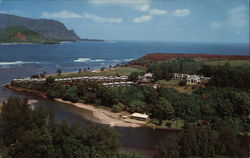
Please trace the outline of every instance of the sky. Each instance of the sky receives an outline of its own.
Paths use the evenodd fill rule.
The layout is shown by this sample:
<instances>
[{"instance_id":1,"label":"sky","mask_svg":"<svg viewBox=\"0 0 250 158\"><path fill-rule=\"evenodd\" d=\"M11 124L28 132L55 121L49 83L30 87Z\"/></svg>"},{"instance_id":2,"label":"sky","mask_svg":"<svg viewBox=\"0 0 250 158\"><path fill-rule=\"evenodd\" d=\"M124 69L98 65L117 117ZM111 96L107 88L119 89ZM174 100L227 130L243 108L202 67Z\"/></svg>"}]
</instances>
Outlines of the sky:
<instances>
[{"instance_id":1,"label":"sky","mask_svg":"<svg viewBox=\"0 0 250 158\"><path fill-rule=\"evenodd\" d=\"M249 6L250 0L0 0L0 13L7 13L32 18L41 19L52 19L57 20L65 24L68 29L72 29L82 38L102 39L109 40L144 41L157 41L180 42L218 43L249 43Z\"/></svg>"}]
</instances>

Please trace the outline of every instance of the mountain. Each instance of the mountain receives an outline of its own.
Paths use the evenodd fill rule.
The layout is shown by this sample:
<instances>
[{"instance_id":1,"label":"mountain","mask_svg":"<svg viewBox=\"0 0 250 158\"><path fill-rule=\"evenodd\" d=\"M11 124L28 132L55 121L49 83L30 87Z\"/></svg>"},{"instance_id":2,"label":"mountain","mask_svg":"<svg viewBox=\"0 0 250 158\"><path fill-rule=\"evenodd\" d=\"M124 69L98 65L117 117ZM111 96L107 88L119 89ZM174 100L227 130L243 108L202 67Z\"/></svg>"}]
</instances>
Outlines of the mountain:
<instances>
[{"instance_id":1,"label":"mountain","mask_svg":"<svg viewBox=\"0 0 250 158\"><path fill-rule=\"evenodd\" d=\"M68 30L63 23L60 22L55 20L43 19L34 19L17 16L8 14L4 14L0 13L0 30L2 30L5 28L16 26L19 26L27 28L26 29L34 32L45 38L58 40L61 41L76 41L81 39L75 34L73 30Z\"/></svg>"},{"instance_id":2,"label":"mountain","mask_svg":"<svg viewBox=\"0 0 250 158\"><path fill-rule=\"evenodd\" d=\"M46 38L42 36L35 32L31 31L26 28L22 26L14 26L10 27L5 27L4 29L0 30L0 43L14 43L12 42L19 43L37 43L48 44L52 44L59 43L59 41L51 38Z\"/></svg>"}]
</instances>

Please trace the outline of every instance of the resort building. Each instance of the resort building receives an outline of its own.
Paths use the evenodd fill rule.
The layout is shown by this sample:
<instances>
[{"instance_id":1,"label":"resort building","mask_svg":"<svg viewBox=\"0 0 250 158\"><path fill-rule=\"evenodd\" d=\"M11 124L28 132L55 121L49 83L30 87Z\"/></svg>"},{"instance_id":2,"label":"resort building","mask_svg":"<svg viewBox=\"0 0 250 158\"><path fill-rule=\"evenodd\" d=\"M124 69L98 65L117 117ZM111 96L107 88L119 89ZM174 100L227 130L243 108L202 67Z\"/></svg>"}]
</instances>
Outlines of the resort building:
<instances>
[{"instance_id":1,"label":"resort building","mask_svg":"<svg viewBox=\"0 0 250 158\"><path fill-rule=\"evenodd\" d=\"M118 77L110 76L94 76L90 77L84 76L86 77L81 77L67 78L55 79L55 82L60 83L69 83L73 82L88 81L93 81L102 83L109 82L126 82L128 80L128 76L122 76ZM46 81L46 79L44 78L25 78L23 79L13 79L13 82L20 83L30 83L28 82L37 83L45 83Z\"/></svg>"},{"instance_id":2,"label":"resort building","mask_svg":"<svg viewBox=\"0 0 250 158\"><path fill-rule=\"evenodd\" d=\"M148 83L152 82L153 78L153 73L147 73L142 76L139 76L139 82L142 83Z\"/></svg>"},{"instance_id":3,"label":"resort building","mask_svg":"<svg viewBox=\"0 0 250 158\"><path fill-rule=\"evenodd\" d=\"M129 86L135 83L133 82L127 81L129 82L116 82L102 83L103 86L108 87L118 87L125 86Z\"/></svg>"},{"instance_id":4,"label":"resort building","mask_svg":"<svg viewBox=\"0 0 250 158\"><path fill-rule=\"evenodd\" d=\"M201 83L201 78L199 76L195 75L190 75L186 80L188 85L189 84L196 84Z\"/></svg>"},{"instance_id":5,"label":"resort building","mask_svg":"<svg viewBox=\"0 0 250 158\"><path fill-rule=\"evenodd\" d=\"M191 76L192 75L187 74L175 73L173 73L173 79L180 80L185 80Z\"/></svg>"},{"instance_id":6,"label":"resort building","mask_svg":"<svg viewBox=\"0 0 250 158\"><path fill-rule=\"evenodd\" d=\"M131 119L132 118L140 120L145 120L149 119L149 116L145 114L138 113L134 113L131 115Z\"/></svg>"}]
</instances>

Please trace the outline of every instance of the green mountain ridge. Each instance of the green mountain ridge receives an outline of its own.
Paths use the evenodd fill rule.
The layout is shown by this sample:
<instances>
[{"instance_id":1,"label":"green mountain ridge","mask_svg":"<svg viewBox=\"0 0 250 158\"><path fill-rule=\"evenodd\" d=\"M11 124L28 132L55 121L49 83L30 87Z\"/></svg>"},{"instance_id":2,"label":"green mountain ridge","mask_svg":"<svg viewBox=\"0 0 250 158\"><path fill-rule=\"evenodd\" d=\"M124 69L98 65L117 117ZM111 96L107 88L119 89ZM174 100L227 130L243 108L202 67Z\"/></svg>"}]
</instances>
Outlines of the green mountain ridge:
<instances>
[{"instance_id":1,"label":"green mountain ridge","mask_svg":"<svg viewBox=\"0 0 250 158\"><path fill-rule=\"evenodd\" d=\"M54 44L59 43L59 40L44 37L37 33L26 28L27 27L19 26L10 26L12 27L7 27L1 30L0 31L0 43L33 43L50 44Z\"/></svg>"}]
</instances>

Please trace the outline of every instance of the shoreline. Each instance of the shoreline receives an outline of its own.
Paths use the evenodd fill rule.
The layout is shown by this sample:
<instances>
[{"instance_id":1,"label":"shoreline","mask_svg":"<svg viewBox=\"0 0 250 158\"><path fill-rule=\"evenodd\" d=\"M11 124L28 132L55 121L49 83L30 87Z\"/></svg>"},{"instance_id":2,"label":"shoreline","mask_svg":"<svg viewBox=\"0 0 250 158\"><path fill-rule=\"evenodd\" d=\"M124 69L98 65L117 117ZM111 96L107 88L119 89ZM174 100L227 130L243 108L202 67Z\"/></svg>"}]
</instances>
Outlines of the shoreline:
<instances>
[{"instance_id":1,"label":"shoreline","mask_svg":"<svg viewBox=\"0 0 250 158\"><path fill-rule=\"evenodd\" d=\"M64 101L63 99L59 98L54 98L53 101L66 104L85 110L90 111L93 115L88 117L81 115L85 119L92 122L107 125L111 127L125 127L132 128L143 127L150 128L154 130L157 129L162 130L179 131L183 131L184 129L175 128L171 128L159 126L147 126L147 121L143 121L130 118L131 114L125 111L116 113L111 110L89 104L82 103L78 102L77 103L73 103L69 101ZM22 88L18 88L8 85L3 86L8 89L22 93L24 93L45 99L49 99L44 92L39 92L34 90L30 90ZM34 99L30 100L29 98L29 103L31 103L31 104L35 102ZM129 117L125 119L121 117L124 116L124 115Z\"/></svg>"},{"instance_id":2,"label":"shoreline","mask_svg":"<svg viewBox=\"0 0 250 158\"><path fill-rule=\"evenodd\" d=\"M123 119L119 116L122 116L123 113L115 113L110 110L99 108L89 104L79 103L81 102L73 103L69 101L65 101L59 98L55 98L54 101L62 103L67 104L92 112L93 118L87 118L83 116L86 119L93 122L107 125L111 126L122 127L141 127L145 126L146 122L145 121L141 121L128 118L127 119ZM46 93L36 91L32 90L28 90L26 89L13 87L9 85L4 86L4 87L14 91L26 93L32 95L46 99L50 99L46 96Z\"/></svg>"},{"instance_id":3,"label":"shoreline","mask_svg":"<svg viewBox=\"0 0 250 158\"><path fill-rule=\"evenodd\" d=\"M93 106L93 105L82 103L76 102L78 103L73 103L69 101L65 101L60 98L55 98L54 101L55 101L66 104L72 105L79 108L90 111L92 112L93 118L91 119L85 118L96 123L100 123L106 125L118 127L140 127L144 126L146 122L144 121L135 120L127 118L128 119L122 119L120 116L123 114L121 113L115 113L109 110L104 109Z\"/></svg>"}]
</instances>

